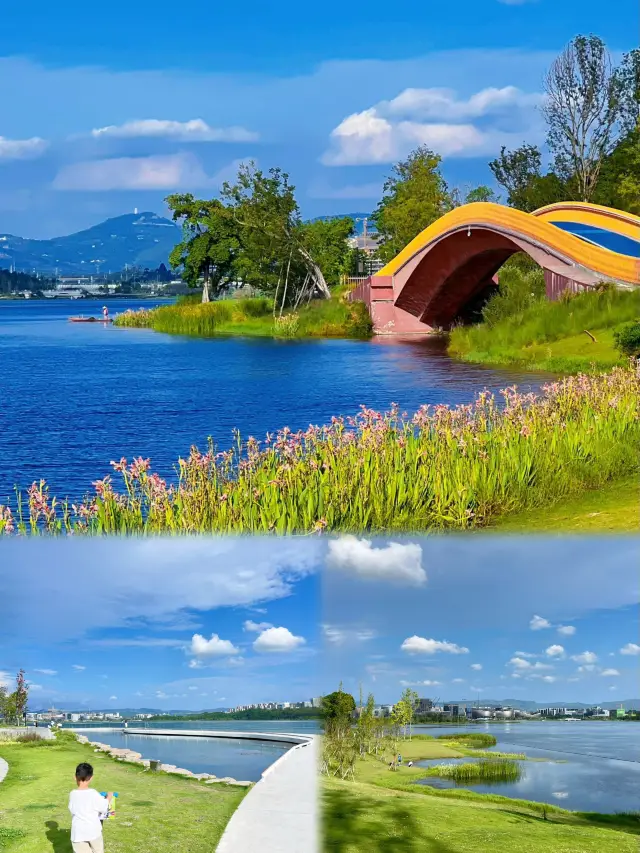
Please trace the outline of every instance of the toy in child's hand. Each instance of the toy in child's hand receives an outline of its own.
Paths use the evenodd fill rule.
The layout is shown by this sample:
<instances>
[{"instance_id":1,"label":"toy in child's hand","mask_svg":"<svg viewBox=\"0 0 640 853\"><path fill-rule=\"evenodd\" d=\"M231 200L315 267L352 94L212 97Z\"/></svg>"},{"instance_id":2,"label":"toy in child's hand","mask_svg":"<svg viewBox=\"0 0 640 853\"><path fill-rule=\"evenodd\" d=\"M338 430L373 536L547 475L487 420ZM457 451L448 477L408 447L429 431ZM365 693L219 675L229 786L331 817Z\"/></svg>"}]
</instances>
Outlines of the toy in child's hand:
<instances>
[{"instance_id":1,"label":"toy in child's hand","mask_svg":"<svg viewBox=\"0 0 640 853\"><path fill-rule=\"evenodd\" d=\"M118 796L118 792L112 792L112 798L109 805L109 811L104 819L114 818L116 813L116 799L119 795ZM105 797L107 796L107 792L101 792L101 796Z\"/></svg>"}]
</instances>

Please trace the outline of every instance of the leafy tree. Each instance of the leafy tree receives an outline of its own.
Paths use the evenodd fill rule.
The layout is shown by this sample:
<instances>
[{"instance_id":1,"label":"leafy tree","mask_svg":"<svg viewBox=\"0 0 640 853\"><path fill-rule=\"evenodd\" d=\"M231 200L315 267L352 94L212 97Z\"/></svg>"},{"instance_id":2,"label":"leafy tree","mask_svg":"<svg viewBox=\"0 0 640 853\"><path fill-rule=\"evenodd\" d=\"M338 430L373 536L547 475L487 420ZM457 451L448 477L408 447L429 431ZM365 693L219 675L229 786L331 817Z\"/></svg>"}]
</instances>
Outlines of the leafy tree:
<instances>
[{"instance_id":1,"label":"leafy tree","mask_svg":"<svg viewBox=\"0 0 640 853\"><path fill-rule=\"evenodd\" d=\"M547 123L547 143L554 157L555 172L566 181L572 179L575 183L578 200L589 201L593 197L603 161L616 145L622 106L620 90L620 75L614 72L609 54L602 40L595 35L585 36L580 35L573 39L551 66L546 76L544 85L546 98L542 111Z\"/></svg>"},{"instance_id":2,"label":"leafy tree","mask_svg":"<svg viewBox=\"0 0 640 853\"><path fill-rule=\"evenodd\" d=\"M640 215L640 124L621 141L613 152L603 163L597 189L593 199L598 203Z\"/></svg>"},{"instance_id":3,"label":"leafy tree","mask_svg":"<svg viewBox=\"0 0 640 853\"><path fill-rule=\"evenodd\" d=\"M409 155L407 159L395 165L383 188L383 197L371 218L381 238L378 254L384 260L390 260L423 230L435 221L453 206L446 182L440 172L441 157L425 146L420 146Z\"/></svg>"},{"instance_id":4,"label":"leafy tree","mask_svg":"<svg viewBox=\"0 0 640 853\"><path fill-rule=\"evenodd\" d=\"M351 720L356 706L355 700L353 696L343 691L341 685L339 690L325 696L322 701L323 716L325 721L342 720L346 719Z\"/></svg>"},{"instance_id":5,"label":"leafy tree","mask_svg":"<svg viewBox=\"0 0 640 853\"><path fill-rule=\"evenodd\" d=\"M218 199L208 201L197 199L191 194L171 194L165 201L172 211L173 220L182 222L183 240L175 246L170 255L170 264L174 269L182 268L185 281L192 287L198 286L199 278L203 278L202 302L205 303L220 295L236 277L239 264L240 239L238 226L231 213Z\"/></svg>"},{"instance_id":6,"label":"leafy tree","mask_svg":"<svg viewBox=\"0 0 640 853\"><path fill-rule=\"evenodd\" d=\"M628 53L624 54L622 62L616 72L619 87L620 99L620 120L623 132L627 134L635 130L640 122L640 49L636 48Z\"/></svg>"},{"instance_id":7,"label":"leafy tree","mask_svg":"<svg viewBox=\"0 0 640 853\"><path fill-rule=\"evenodd\" d=\"M222 197L229 207L238 226L242 247L238 262L238 268L243 281L274 297L274 311L280 299L280 312L288 304L297 304L306 289L312 294L314 288L326 297L331 296L322 271L305 244L302 224L293 186L289 182L289 176L279 168L271 168L266 175L253 161L241 164L234 184L224 183L221 192Z\"/></svg>"},{"instance_id":8,"label":"leafy tree","mask_svg":"<svg viewBox=\"0 0 640 853\"><path fill-rule=\"evenodd\" d=\"M414 713L414 709L419 697L417 693L409 688L406 688L403 692L402 696L398 703L394 706L392 713L392 718L396 725L403 729L409 729L409 737L411 737L411 729Z\"/></svg>"},{"instance_id":9,"label":"leafy tree","mask_svg":"<svg viewBox=\"0 0 640 853\"><path fill-rule=\"evenodd\" d=\"M482 202L499 203L499 197L489 186L481 185L468 191L465 197L465 203L467 204L477 202Z\"/></svg>"},{"instance_id":10,"label":"leafy tree","mask_svg":"<svg viewBox=\"0 0 640 853\"><path fill-rule=\"evenodd\" d=\"M519 148L509 152L504 145L498 157L488 164L496 180L507 192L507 201L510 206L528 212L536 208L531 206L531 201L528 194L530 186L533 180L540 177L542 157L540 150L534 145L524 144Z\"/></svg>"},{"instance_id":11,"label":"leafy tree","mask_svg":"<svg viewBox=\"0 0 640 853\"><path fill-rule=\"evenodd\" d=\"M25 679L25 674L24 670L20 669L16 676L16 689L9 694L5 685L0 687L0 714L8 723L18 723L22 721L27 706L28 698L28 686Z\"/></svg>"},{"instance_id":12,"label":"leafy tree","mask_svg":"<svg viewBox=\"0 0 640 853\"><path fill-rule=\"evenodd\" d=\"M319 220L301 225L302 240L310 255L322 270L329 287L339 285L342 276L350 274L353 262L352 257L353 251L349 246L347 240L353 234L354 226L353 220L349 218L338 218L326 220Z\"/></svg>"}]
</instances>

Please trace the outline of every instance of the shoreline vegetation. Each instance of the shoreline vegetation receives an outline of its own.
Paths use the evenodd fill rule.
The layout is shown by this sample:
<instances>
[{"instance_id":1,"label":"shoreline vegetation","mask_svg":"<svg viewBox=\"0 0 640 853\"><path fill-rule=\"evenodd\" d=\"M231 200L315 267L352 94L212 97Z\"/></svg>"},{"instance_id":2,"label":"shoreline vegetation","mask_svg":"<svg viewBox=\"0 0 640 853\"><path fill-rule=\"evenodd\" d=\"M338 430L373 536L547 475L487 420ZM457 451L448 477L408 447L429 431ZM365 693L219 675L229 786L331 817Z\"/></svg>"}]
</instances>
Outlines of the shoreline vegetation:
<instances>
[{"instance_id":1,"label":"shoreline vegetation","mask_svg":"<svg viewBox=\"0 0 640 853\"><path fill-rule=\"evenodd\" d=\"M422 735L402 739L387 733L372 754L353 755L353 773L349 778L324 777L322 782L323 824L326 848L352 853L387 853L391 838L398 849L412 853L429 849L460 853L489 849L501 853L511 853L516 830L520 849L542 853L574 853L578 846L585 853L631 853L637 848L638 821L636 815L587 813L570 811L554 805L508 797L498 794L482 794L462 788L437 788L417 782L430 777L453 777L457 782L514 779L518 775L520 755L490 753L480 748L481 743L463 735L443 735L438 738ZM407 765L407 761L458 759L476 754L480 762L426 768ZM394 756L402 752L402 763L394 765Z\"/></svg>"},{"instance_id":2,"label":"shoreline vegetation","mask_svg":"<svg viewBox=\"0 0 640 853\"><path fill-rule=\"evenodd\" d=\"M52 741L0 742L0 756L9 763L9 772L0 785L3 812L0 816L0 850L10 853L42 853L43 849L70 850L70 817L67 806L74 766L83 761L90 761L95 770L95 785L98 789L122 791L118 801L118 819L105 823L105 838L108 849L137 850L147 849L152 837L154 853L172 853L187 846L191 853L209 853L217 844L230 818L242 800L247 789L222 783L213 785L196 779L165 772L150 772L143 766L114 758L88 744L80 744L73 733L62 731Z\"/></svg>"},{"instance_id":3,"label":"shoreline vegetation","mask_svg":"<svg viewBox=\"0 0 640 853\"><path fill-rule=\"evenodd\" d=\"M360 302L349 303L343 299L344 288L335 288L330 299L313 301L297 310L292 309L274 316L273 300L263 297L221 299L216 301L202 303L190 296L182 298L174 305L124 312L114 317L114 325L125 328L149 328L162 333L201 337L232 336L292 338L332 337L361 339L371 337L372 324L365 304Z\"/></svg>"},{"instance_id":4,"label":"shoreline vegetation","mask_svg":"<svg viewBox=\"0 0 640 853\"><path fill-rule=\"evenodd\" d=\"M462 530L487 527L512 513L540 510L637 472L640 429L637 407L639 380L637 363L604 374L571 376L544 386L539 394L520 394L515 387L503 390L501 400L483 391L472 405L423 407L411 417L394 409L384 414L363 407L357 418L334 418L332 424L294 433L286 427L262 443L252 437L221 453L212 445L204 453L193 447L188 458L178 461L177 482L172 485L151 470L151 459L111 462L123 485L118 491L109 476L95 483L95 493L74 506L50 496L45 481L33 484L26 497L19 495L17 510L0 505L0 534L85 533L102 534L240 532L273 533Z\"/></svg>"}]
</instances>

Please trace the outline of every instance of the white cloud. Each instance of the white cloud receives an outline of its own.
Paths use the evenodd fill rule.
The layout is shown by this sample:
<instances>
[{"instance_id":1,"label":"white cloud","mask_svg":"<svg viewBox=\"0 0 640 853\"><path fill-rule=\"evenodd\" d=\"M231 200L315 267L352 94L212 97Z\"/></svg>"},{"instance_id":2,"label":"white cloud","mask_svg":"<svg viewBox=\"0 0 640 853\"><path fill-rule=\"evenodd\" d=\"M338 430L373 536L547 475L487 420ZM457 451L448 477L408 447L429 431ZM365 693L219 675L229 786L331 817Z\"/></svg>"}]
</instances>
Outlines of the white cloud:
<instances>
[{"instance_id":1,"label":"white cloud","mask_svg":"<svg viewBox=\"0 0 640 853\"><path fill-rule=\"evenodd\" d=\"M471 669L476 670L482 670L482 664L481 664L476 663L471 665Z\"/></svg>"},{"instance_id":2,"label":"white cloud","mask_svg":"<svg viewBox=\"0 0 640 853\"><path fill-rule=\"evenodd\" d=\"M100 647L129 647L152 648L178 648L184 645L184 641L172 638L144 637L136 637L132 638L110 638L90 641L90 645Z\"/></svg>"},{"instance_id":3,"label":"white cloud","mask_svg":"<svg viewBox=\"0 0 640 853\"><path fill-rule=\"evenodd\" d=\"M452 683L464 683L465 681L465 679L461 678L454 678L453 680L452 678Z\"/></svg>"},{"instance_id":4,"label":"white cloud","mask_svg":"<svg viewBox=\"0 0 640 853\"><path fill-rule=\"evenodd\" d=\"M422 565L422 547L416 543L397 543L391 542L381 547L375 547L371 541L348 535L335 539L329 540L326 562L328 567L371 580L383 580L417 586L426 583L427 575Z\"/></svg>"},{"instance_id":5,"label":"white cloud","mask_svg":"<svg viewBox=\"0 0 640 853\"><path fill-rule=\"evenodd\" d=\"M545 652L547 656L552 657L559 657L564 656L565 651L563 646L555 644L548 647Z\"/></svg>"},{"instance_id":6,"label":"white cloud","mask_svg":"<svg viewBox=\"0 0 640 853\"><path fill-rule=\"evenodd\" d=\"M302 637L293 635L286 627L270 627L260 634L253 644L254 651L263 652L285 653L293 651L306 643L306 640Z\"/></svg>"},{"instance_id":7,"label":"white cloud","mask_svg":"<svg viewBox=\"0 0 640 853\"><path fill-rule=\"evenodd\" d=\"M518 657L520 657L528 659L532 659L538 657L539 655L522 651L516 651L515 654Z\"/></svg>"},{"instance_id":8,"label":"white cloud","mask_svg":"<svg viewBox=\"0 0 640 853\"><path fill-rule=\"evenodd\" d=\"M600 673L601 676L610 677L620 676L620 672L616 669L613 668L609 668L604 670Z\"/></svg>"},{"instance_id":9,"label":"white cloud","mask_svg":"<svg viewBox=\"0 0 640 853\"><path fill-rule=\"evenodd\" d=\"M191 644L188 650L191 655L198 659L203 659L235 655L240 653L239 649L235 647L231 641L222 639L214 632L208 640L203 636L199 634L194 634L191 641Z\"/></svg>"},{"instance_id":10,"label":"white cloud","mask_svg":"<svg viewBox=\"0 0 640 853\"><path fill-rule=\"evenodd\" d=\"M625 655L640 655L640 645L630 642L620 649L620 654Z\"/></svg>"},{"instance_id":11,"label":"white cloud","mask_svg":"<svg viewBox=\"0 0 640 853\"><path fill-rule=\"evenodd\" d=\"M539 630L546 629L552 627L550 622L545 618L538 615L534 615L529 622L529 626L531 630Z\"/></svg>"},{"instance_id":12,"label":"white cloud","mask_svg":"<svg viewBox=\"0 0 640 853\"><path fill-rule=\"evenodd\" d=\"M30 692L38 692L43 690L43 686L36 683L31 682L27 682L28 688Z\"/></svg>"},{"instance_id":13,"label":"white cloud","mask_svg":"<svg viewBox=\"0 0 640 853\"><path fill-rule=\"evenodd\" d=\"M326 624L322 624L322 631L327 642L338 645L348 642L363 642L371 640L377 636L376 632L371 629L365 628L341 628L337 626Z\"/></svg>"},{"instance_id":14,"label":"white cloud","mask_svg":"<svg viewBox=\"0 0 640 853\"><path fill-rule=\"evenodd\" d=\"M46 149L49 143L45 140L38 137L34 137L22 140L14 140L0 136L0 160L18 160L33 159L39 157Z\"/></svg>"},{"instance_id":15,"label":"white cloud","mask_svg":"<svg viewBox=\"0 0 640 853\"><path fill-rule=\"evenodd\" d=\"M72 665L72 668L78 671L83 671L87 668L85 666L81 665Z\"/></svg>"},{"instance_id":16,"label":"white cloud","mask_svg":"<svg viewBox=\"0 0 640 853\"><path fill-rule=\"evenodd\" d=\"M404 640L401 646L401 650L411 654L423 654L432 655L440 652L454 654L464 654L469 653L469 649L446 641L439 641L432 639L428 639L415 635Z\"/></svg>"},{"instance_id":17,"label":"white cloud","mask_svg":"<svg viewBox=\"0 0 640 853\"><path fill-rule=\"evenodd\" d=\"M53 189L65 191L157 190L192 188L217 185L216 179L207 176L199 160L191 154L182 152L177 154L142 157L127 157L78 162L63 166L57 174L52 184Z\"/></svg>"},{"instance_id":18,"label":"white cloud","mask_svg":"<svg viewBox=\"0 0 640 853\"><path fill-rule=\"evenodd\" d=\"M593 664L585 664L587 665L582 665L578 667L578 672L582 673L585 672L592 672L596 670L596 666Z\"/></svg>"},{"instance_id":19,"label":"white cloud","mask_svg":"<svg viewBox=\"0 0 640 853\"><path fill-rule=\"evenodd\" d=\"M53 676L57 675L57 671L50 669L35 669L34 671L40 674L46 675L49 676Z\"/></svg>"},{"instance_id":20,"label":"white cloud","mask_svg":"<svg viewBox=\"0 0 640 853\"><path fill-rule=\"evenodd\" d=\"M557 629L558 633L564 636L571 636L575 634L576 630L575 626L569 625L559 625Z\"/></svg>"},{"instance_id":21,"label":"white cloud","mask_svg":"<svg viewBox=\"0 0 640 853\"><path fill-rule=\"evenodd\" d=\"M598 659L597 655L590 651L585 651L585 652L572 656L572 660L573 660L581 664L594 664Z\"/></svg>"},{"instance_id":22,"label":"white cloud","mask_svg":"<svg viewBox=\"0 0 640 853\"><path fill-rule=\"evenodd\" d=\"M271 623L265 622L257 623L252 620L246 620L243 625L243 630L246 632L260 632L272 627Z\"/></svg>"},{"instance_id":23,"label":"white cloud","mask_svg":"<svg viewBox=\"0 0 640 853\"><path fill-rule=\"evenodd\" d=\"M190 691L196 691L200 688L196 687L198 686L192 685L188 687L189 692Z\"/></svg>"},{"instance_id":24,"label":"white cloud","mask_svg":"<svg viewBox=\"0 0 640 853\"><path fill-rule=\"evenodd\" d=\"M195 119L183 122L170 120L146 119L127 122L121 125L113 125L93 129L90 134L96 138L137 138L146 137L163 138L186 142L252 142L258 140L259 135L242 127L227 127L219 128L211 127L203 119Z\"/></svg>"},{"instance_id":25,"label":"white cloud","mask_svg":"<svg viewBox=\"0 0 640 853\"><path fill-rule=\"evenodd\" d=\"M114 695L113 695L109 697L110 701L113 701L118 699L118 697Z\"/></svg>"},{"instance_id":26,"label":"white cloud","mask_svg":"<svg viewBox=\"0 0 640 853\"><path fill-rule=\"evenodd\" d=\"M553 683L554 682L558 680L555 676L551 676L547 675L542 677L542 681L549 683Z\"/></svg>"},{"instance_id":27,"label":"white cloud","mask_svg":"<svg viewBox=\"0 0 640 853\"><path fill-rule=\"evenodd\" d=\"M414 686L420 687L425 686L437 686L441 685L441 682L433 680L416 681L412 682L412 681L401 680L399 685L407 687Z\"/></svg>"},{"instance_id":28,"label":"white cloud","mask_svg":"<svg viewBox=\"0 0 640 853\"><path fill-rule=\"evenodd\" d=\"M329 149L323 154L322 161L327 166L359 165L392 162L405 154L417 145L424 144L442 156L478 156L489 153L510 142L514 132L501 129L501 120L508 116L508 127L513 124L515 114L529 115L528 121L520 121L526 126L535 122L535 108L541 101L540 94L526 94L511 85L502 88L488 87L465 99L459 99L455 91L444 88L407 88L390 101L382 101L372 107L347 116L331 133ZM491 118L496 122L495 127L479 127L471 122Z\"/></svg>"},{"instance_id":29,"label":"white cloud","mask_svg":"<svg viewBox=\"0 0 640 853\"><path fill-rule=\"evenodd\" d=\"M521 657L515 656L507 662L519 670L541 670L552 669L551 665L545 664L538 662L532 663L528 660Z\"/></svg>"}]
</instances>

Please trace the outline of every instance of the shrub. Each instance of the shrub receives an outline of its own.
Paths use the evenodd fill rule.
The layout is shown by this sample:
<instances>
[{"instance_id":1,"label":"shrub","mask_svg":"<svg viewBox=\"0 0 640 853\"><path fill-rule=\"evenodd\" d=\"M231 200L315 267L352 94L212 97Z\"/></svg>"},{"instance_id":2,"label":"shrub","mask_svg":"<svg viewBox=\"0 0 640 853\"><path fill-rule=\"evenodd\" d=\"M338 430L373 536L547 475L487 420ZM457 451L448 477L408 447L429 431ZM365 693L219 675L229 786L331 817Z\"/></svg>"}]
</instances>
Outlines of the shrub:
<instances>
[{"instance_id":1,"label":"shrub","mask_svg":"<svg viewBox=\"0 0 640 853\"><path fill-rule=\"evenodd\" d=\"M640 320L639 320L624 327L613 335L617 348L623 355L636 358L640 357Z\"/></svg>"}]
</instances>

